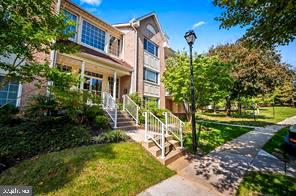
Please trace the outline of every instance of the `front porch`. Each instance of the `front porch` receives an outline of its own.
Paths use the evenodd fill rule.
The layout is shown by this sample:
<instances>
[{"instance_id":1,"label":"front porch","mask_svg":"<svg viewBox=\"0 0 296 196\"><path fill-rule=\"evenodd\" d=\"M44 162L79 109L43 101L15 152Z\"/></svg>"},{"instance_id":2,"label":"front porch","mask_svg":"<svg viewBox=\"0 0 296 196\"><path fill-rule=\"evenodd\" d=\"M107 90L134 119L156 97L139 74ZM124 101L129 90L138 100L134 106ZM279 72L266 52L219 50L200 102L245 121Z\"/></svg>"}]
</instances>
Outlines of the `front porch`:
<instances>
[{"instance_id":1,"label":"front porch","mask_svg":"<svg viewBox=\"0 0 296 196\"><path fill-rule=\"evenodd\" d=\"M118 64L107 61L89 54L81 53L76 54L72 55L66 54L62 54L58 53L56 57L56 66L59 66L63 71L70 72L77 75L81 78L81 82L79 86L80 90L88 90L92 92L101 97L103 97L103 92L107 92L111 94L113 98L115 98L116 102L122 102L122 95L129 93L130 89L131 78L131 74L132 68L123 67Z\"/></svg>"}]
</instances>

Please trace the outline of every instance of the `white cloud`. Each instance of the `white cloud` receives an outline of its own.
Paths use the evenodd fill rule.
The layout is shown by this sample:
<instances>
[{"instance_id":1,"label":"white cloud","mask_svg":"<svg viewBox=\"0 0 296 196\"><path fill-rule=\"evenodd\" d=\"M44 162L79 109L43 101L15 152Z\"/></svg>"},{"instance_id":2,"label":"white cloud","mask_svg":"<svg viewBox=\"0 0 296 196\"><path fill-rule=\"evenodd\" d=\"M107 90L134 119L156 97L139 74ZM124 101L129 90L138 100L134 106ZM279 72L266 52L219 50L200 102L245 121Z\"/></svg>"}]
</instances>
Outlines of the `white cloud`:
<instances>
[{"instance_id":1,"label":"white cloud","mask_svg":"<svg viewBox=\"0 0 296 196\"><path fill-rule=\"evenodd\" d=\"M192 26L192 29L195 29L207 23L203 21L201 21L196 23Z\"/></svg>"},{"instance_id":2,"label":"white cloud","mask_svg":"<svg viewBox=\"0 0 296 196\"><path fill-rule=\"evenodd\" d=\"M102 2L102 0L80 0L81 3L86 3L87 4L99 6Z\"/></svg>"}]
</instances>

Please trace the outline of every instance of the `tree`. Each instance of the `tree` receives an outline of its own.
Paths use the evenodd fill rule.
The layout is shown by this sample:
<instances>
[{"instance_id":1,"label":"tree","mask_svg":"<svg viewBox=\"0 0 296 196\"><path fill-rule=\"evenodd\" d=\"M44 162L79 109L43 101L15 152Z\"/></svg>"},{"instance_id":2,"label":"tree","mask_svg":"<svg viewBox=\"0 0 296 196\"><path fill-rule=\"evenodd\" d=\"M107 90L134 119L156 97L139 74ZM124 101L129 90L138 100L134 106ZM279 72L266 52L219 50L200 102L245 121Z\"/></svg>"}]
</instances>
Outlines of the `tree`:
<instances>
[{"instance_id":1,"label":"tree","mask_svg":"<svg viewBox=\"0 0 296 196\"><path fill-rule=\"evenodd\" d=\"M226 63L223 63L215 57L209 57L207 56L194 54L193 60L194 76L194 84L196 91L196 99L197 107L201 108L213 102L217 102L221 99L223 99L228 95L232 85L232 79L228 76L230 76L229 71L230 66ZM166 69L163 76L162 80L164 83L166 88L172 96L174 101L178 103L182 103L186 112L187 118L190 119L190 115L188 106L191 101L190 90L189 61L189 57L186 52L182 51L177 53L174 57L169 58L166 63Z\"/></svg>"},{"instance_id":2,"label":"tree","mask_svg":"<svg viewBox=\"0 0 296 196\"><path fill-rule=\"evenodd\" d=\"M58 50L65 53L75 52L78 49L71 44L67 44L61 41L66 40L73 35L74 32L65 30L70 26L73 25L73 21L68 20L62 12L57 14L54 9L55 6L52 0L2 0L0 4L0 22L1 26L0 31L0 57L0 69L4 70L7 73L4 81L2 85L11 80L17 80L21 82L29 82L43 77L49 65L47 59L51 50ZM36 58L36 54L44 53L44 58ZM10 59L8 62L6 58Z\"/></svg>"},{"instance_id":3,"label":"tree","mask_svg":"<svg viewBox=\"0 0 296 196\"><path fill-rule=\"evenodd\" d=\"M269 47L279 45L285 45L293 41L296 35L296 0L263 0L259 1L255 0L247 1L236 1L232 0L228 1L224 0L215 0L214 4L222 8L225 10L220 17L215 19L221 22L220 27L228 29L234 26L246 27L247 29L244 38L248 40L252 43L257 46L265 46Z\"/></svg>"},{"instance_id":4,"label":"tree","mask_svg":"<svg viewBox=\"0 0 296 196\"><path fill-rule=\"evenodd\" d=\"M234 84L229 98L227 105L229 110L231 106L230 101L232 100L236 100L240 102L241 98L247 98L256 97L259 95L263 95L274 92L275 88L281 85L286 77L287 71L287 67L280 63L281 58L279 54L273 49L247 48L242 41L235 42L237 43L217 46L216 48L211 48L209 51L209 55L214 56L218 55L220 60L226 63L232 63L231 72L231 76L234 80ZM241 106L240 109L241 112Z\"/></svg>"}]
</instances>

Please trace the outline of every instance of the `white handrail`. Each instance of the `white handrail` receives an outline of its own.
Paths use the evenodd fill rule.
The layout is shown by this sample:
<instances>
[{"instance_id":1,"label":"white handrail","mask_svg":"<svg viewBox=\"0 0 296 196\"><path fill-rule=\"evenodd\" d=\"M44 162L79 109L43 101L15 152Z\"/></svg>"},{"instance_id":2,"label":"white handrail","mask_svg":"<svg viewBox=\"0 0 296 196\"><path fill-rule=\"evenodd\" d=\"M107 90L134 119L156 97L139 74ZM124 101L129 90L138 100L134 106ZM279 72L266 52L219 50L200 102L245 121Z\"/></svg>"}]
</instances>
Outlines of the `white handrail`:
<instances>
[{"instance_id":1,"label":"white handrail","mask_svg":"<svg viewBox=\"0 0 296 196\"><path fill-rule=\"evenodd\" d=\"M118 107L115 100L114 99L111 95L111 94L107 92L103 92L103 100L102 98L103 104L103 108L108 114L112 120L114 124L114 128L117 128L117 113Z\"/></svg>"},{"instance_id":2,"label":"white handrail","mask_svg":"<svg viewBox=\"0 0 296 196\"><path fill-rule=\"evenodd\" d=\"M126 110L132 117L136 122L137 126L139 123L139 113L140 107L127 95L123 95L123 110Z\"/></svg>"},{"instance_id":3,"label":"white handrail","mask_svg":"<svg viewBox=\"0 0 296 196\"><path fill-rule=\"evenodd\" d=\"M144 112L143 115L145 118L145 141L149 140L147 139L152 139L161 150L161 159L165 159L165 131L166 127L164 123L160 120L152 113L147 111L148 112Z\"/></svg>"},{"instance_id":4,"label":"white handrail","mask_svg":"<svg viewBox=\"0 0 296 196\"><path fill-rule=\"evenodd\" d=\"M165 120L166 130L167 132L171 132L180 142L181 146L182 149L183 147L183 128L185 123L183 122L176 116L170 112L164 112Z\"/></svg>"}]
</instances>

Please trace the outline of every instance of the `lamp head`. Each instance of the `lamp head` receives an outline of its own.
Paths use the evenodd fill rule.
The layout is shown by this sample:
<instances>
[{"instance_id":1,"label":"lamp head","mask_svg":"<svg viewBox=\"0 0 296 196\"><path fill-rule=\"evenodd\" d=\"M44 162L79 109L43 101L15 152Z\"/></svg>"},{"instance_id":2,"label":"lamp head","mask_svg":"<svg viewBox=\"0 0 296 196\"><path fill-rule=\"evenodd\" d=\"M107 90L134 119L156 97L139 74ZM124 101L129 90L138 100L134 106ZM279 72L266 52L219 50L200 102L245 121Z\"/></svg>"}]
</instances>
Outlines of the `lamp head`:
<instances>
[{"instance_id":1,"label":"lamp head","mask_svg":"<svg viewBox=\"0 0 296 196\"><path fill-rule=\"evenodd\" d=\"M192 30L188 30L190 31L186 32L184 37L186 40L188 44L189 45L193 45L197 37L196 36L195 32Z\"/></svg>"}]
</instances>

